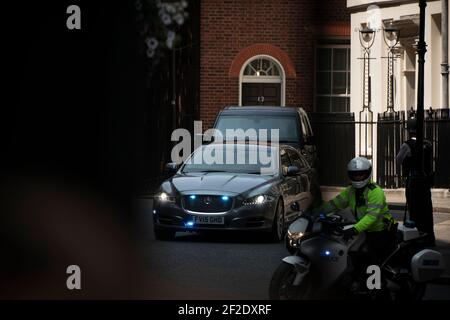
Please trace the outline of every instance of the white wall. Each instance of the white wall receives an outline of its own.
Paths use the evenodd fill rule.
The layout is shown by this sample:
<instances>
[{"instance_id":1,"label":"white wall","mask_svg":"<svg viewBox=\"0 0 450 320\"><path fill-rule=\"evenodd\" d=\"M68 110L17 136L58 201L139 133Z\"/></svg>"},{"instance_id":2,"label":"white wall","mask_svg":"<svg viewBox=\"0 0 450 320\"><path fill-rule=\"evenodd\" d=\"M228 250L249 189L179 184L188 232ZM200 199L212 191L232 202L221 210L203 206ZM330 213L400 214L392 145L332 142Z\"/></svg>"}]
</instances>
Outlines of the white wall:
<instances>
[{"instance_id":1,"label":"white wall","mask_svg":"<svg viewBox=\"0 0 450 320\"><path fill-rule=\"evenodd\" d=\"M381 21L387 19L399 20L400 17L419 13L419 7L417 3L403 3L398 1L379 1L348 0L346 5L355 11L351 15L351 112L355 112L355 118L359 121L359 113L362 109L363 101L363 64L361 58L363 53L359 39L359 30L362 23L377 20L380 29L382 25ZM431 106L435 107L441 105L441 76L440 72L441 54L441 37L439 32L440 26L436 25L436 15L432 20L432 15L441 14L441 1L427 1L426 13L425 38L427 45L427 52L425 56L425 87L424 104L426 109ZM372 81L372 102L373 120L377 120L378 113L386 111L387 103L387 59L381 58L387 56L387 47L383 39L383 30L377 30L371 51L371 61L370 70ZM395 85L396 89L395 98L395 111L408 109L404 90L405 86L405 79L403 74L404 62L401 58L395 61ZM368 6L389 2L395 2L396 6L382 7L377 10L366 11ZM373 159L376 159L377 146L376 126L374 126L373 152ZM355 133L356 139L355 152L359 155L359 132L358 125ZM376 171L376 160L374 166L374 179Z\"/></svg>"}]
</instances>

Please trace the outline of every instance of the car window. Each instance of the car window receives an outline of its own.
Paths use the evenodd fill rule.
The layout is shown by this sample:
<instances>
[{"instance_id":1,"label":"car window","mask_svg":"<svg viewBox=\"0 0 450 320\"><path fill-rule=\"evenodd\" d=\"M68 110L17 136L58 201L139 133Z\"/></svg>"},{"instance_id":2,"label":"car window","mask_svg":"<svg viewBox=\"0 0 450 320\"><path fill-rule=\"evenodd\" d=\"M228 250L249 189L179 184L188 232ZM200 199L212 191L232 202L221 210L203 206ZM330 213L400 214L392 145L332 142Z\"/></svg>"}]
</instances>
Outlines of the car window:
<instances>
[{"instance_id":1,"label":"car window","mask_svg":"<svg viewBox=\"0 0 450 320\"><path fill-rule=\"evenodd\" d=\"M266 129L267 139L270 139L270 129L279 129L279 142L294 142L298 143L301 141L300 134L299 122L296 116L289 116L275 115L271 116L263 115L253 115L249 114L243 115L225 115L221 114L218 119L215 128L221 131L224 141L235 140L234 135L230 136L232 137L227 136L227 129L235 130L240 129L244 131L244 135L248 136L253 131L259 137L260 129ZM240 140L246 140L246 136L242 137L236 137Z\"/></svg>"}]
</instances>

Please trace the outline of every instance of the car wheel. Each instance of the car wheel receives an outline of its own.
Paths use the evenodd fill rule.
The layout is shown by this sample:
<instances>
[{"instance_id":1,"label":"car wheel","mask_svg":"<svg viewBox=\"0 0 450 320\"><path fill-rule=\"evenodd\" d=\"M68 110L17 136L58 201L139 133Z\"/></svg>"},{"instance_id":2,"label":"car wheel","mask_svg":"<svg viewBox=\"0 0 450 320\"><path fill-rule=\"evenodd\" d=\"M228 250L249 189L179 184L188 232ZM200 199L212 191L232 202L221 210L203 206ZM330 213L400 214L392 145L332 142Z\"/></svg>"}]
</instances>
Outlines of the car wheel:
<instances>
[{"instance_id":1,"label":"car wheel","mask_svg":"<svg viewBox=\"0 0 450 320\"><path fill-rule=\"evenodd\" d=\"M174 240L175 238L175 231L168 230L154 229L154 234L156 239L159 240Z\"/></svg>"},{"instance_id":2,"label":"car wheel","mask_svg":"<svg viewBox=\"0 0 450 320\"><path fill-rule=\"evenodd\" d=\"M272 225L272 230L270 236L272 241L278 242L282 240L283 240L284 230L284 223L285 225L284 216L284 209L282 199L278 200L277 206Z\"/></svg>"}]
</instances>

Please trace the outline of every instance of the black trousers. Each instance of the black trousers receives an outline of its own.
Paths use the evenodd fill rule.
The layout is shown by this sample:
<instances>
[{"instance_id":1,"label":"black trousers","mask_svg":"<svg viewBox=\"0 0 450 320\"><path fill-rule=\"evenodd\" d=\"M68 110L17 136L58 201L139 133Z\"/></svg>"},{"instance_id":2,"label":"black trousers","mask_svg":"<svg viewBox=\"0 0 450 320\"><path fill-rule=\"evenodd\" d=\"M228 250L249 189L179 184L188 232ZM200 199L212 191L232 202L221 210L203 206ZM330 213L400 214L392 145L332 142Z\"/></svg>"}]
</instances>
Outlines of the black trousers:
<instances>
[{"instance_id":1,"label":"black trousers","mask_svg":"<svg viewBox=\"0 0 450 320\"><path fill-rule=\"evenodd\" d=\"M427 233L426 242L427 240L428 245L433 246L435 245L434 225L432 200L431 199L431 191L430 187L427 187L422 190L422 194L423 208L414 208L411 204L411 199L413 196L411 190L410 179L408 179L406 184L405 193L408 205L409 216L416 224L416 226L419 231Z\"/></svg>"},{"instance_id":2,"label":"black trousers","mask_svg":"<svg viewBox=\"0 0 450 320\"><path fill-rule=\"evenodd\" d=\"M363 248L367 260L367 263L380 265L395 249L395 233L387 230L372 232L366 232L366 240Z\"/></svg>"}]
</instances>

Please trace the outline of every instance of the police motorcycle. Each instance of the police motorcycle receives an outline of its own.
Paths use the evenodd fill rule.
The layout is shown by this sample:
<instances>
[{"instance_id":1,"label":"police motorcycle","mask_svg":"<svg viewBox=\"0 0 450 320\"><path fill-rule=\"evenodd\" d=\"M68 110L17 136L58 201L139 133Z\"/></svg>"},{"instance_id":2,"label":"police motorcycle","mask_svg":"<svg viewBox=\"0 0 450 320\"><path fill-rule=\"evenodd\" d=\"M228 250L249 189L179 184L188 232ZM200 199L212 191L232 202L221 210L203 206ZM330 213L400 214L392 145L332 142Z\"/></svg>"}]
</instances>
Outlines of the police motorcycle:
<instances>
[{"instance_id":1,"label":"police motorcycle","mask_svg":"<svg viewBox=\"0 0 450 320\"><path fill-rule=\"evenodd\" d=\"M343 231L351 227L354 222L346 221L340 214L334 214L330 216L304 213L289 226L286 237L286 246L291 255L284 258L273 274L269 289L269 297L274 300L297 299L360 299L383 300L420 300L424 295L426 283L439 277L445 269L444 261L441 253L434 250L427 249L420 243L426 234L420 233L411 221L402 222L397 226L395 247L379 265L380 285L376 288L368 286L368 271L364 253L365 232L361 233L346 241L342 238Z\"/></svg>"}]
</instances>

